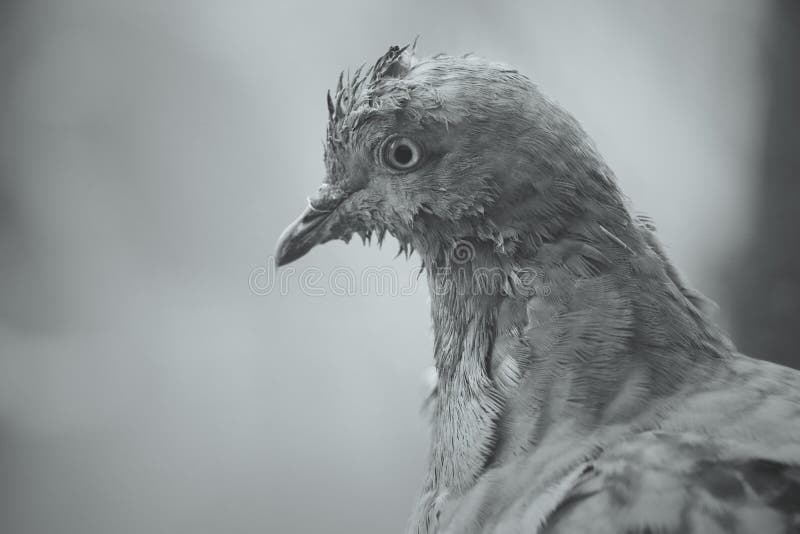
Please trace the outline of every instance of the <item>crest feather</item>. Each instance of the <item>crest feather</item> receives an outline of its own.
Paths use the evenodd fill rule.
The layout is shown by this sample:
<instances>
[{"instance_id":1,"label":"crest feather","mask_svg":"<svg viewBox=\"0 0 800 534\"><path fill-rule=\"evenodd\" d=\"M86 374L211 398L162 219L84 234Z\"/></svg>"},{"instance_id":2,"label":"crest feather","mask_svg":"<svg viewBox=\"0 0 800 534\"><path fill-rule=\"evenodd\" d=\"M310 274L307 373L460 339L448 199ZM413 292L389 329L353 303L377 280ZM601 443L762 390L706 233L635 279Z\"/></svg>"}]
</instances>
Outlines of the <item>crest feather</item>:
<instances>
[{"instance_id":1,"label":"crest feather","mask_svg":"<svg viewBox=\"0 0 800 534\"><path fill-rule=\"evenodd\" d=\"M412 43L402 46L393 46L370 67L365 70L365 65L361 65L353 74L341 72L333 96L329 90L326 101L329 113L328 138L329 144L338 144L347 137L345 119L357 108L363 105L371 106L375 104L375 95L377 87L384 80L393 78L397 79L406 76L416 62L414 55L416 48L417 39Z\"/></svg>"}]
</instances>

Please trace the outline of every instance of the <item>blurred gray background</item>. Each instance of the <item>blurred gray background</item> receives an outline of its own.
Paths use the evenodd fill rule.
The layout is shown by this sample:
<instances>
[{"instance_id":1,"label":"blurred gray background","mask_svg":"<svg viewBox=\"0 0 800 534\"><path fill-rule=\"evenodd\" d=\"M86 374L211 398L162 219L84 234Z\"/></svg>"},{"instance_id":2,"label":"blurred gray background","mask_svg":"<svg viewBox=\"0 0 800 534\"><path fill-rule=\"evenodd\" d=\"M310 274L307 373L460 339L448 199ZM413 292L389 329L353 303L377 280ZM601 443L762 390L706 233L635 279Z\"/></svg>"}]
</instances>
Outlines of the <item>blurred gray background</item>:
<instances>
[{"instance_id":1,"label":"blurred gray background","mask_svg":"<svg viewBox=\"0 0 800 534\"><path fill-rule=\"evenodd\" d=\"M420 33L419 52L474 53L518 66L581 120L604 153L637 211L652 215L673 258L694 284L721 304L720 319L748 353L796 365L797 332L797 102L797 2L753 2L749 0L462 3L355 1L330 3L187 0L4 0L0 5L0 530L3 534L252 533L376 533L401 531L422 476L428 431L420 410L432 350L425 282L410 294L309 295L293 283L286 292L253 292L250 274L267 271L274 242L323 177L322 144L326 122L324 95L342 69L373 61L392 44L404 44ZM382 249L336 243L315 250L296 265L296 270L389 266L406 282L420 261L395 258L392 241Z\"/></svg>"}]
</instances>

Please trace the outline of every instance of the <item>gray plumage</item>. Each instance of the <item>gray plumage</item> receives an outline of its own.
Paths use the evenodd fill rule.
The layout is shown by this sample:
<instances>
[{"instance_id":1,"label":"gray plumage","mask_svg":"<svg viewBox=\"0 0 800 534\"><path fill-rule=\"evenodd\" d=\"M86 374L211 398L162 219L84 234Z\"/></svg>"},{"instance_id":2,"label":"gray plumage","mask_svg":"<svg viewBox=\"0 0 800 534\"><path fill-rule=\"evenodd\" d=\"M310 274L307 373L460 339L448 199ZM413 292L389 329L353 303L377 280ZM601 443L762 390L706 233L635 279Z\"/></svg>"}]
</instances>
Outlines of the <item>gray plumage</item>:
<instances>
[{"instance_id":1,"label":"gray plumage","mask_svg":"<svg viewBox=\"0 0 800 534\"><path fill-rule=\"evenodd\" d=\"M688 288L657 243L651 222L631 216L610 171L579 124L517 70L472 56L415 59L412 47L392 47L374 66L343 78L327 101L330 117L326 155L327 178L300 218L286 230L278 246L277 263L289 263L327 240L392 233L406 252L416 249L422 258L429 281L438 382L431 401L432 437L428 471L408 529L412 533L645 532L800 532L800 373L740 355L706 314L702 297Z\"/></svg>"}]
</instances>

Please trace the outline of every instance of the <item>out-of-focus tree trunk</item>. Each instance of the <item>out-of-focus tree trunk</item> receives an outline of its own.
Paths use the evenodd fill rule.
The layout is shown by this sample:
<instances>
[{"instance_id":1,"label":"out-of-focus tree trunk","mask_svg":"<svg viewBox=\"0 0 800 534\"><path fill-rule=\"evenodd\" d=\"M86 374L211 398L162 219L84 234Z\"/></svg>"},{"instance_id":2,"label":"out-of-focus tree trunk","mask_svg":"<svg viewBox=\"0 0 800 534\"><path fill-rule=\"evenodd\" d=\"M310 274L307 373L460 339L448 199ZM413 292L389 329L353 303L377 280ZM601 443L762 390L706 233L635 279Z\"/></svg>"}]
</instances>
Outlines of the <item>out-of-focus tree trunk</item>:
<instances>
[{"instance_id":1,"label":"out-of-focus tree trunk","mask_svg":"<svg viewBox=\"0 0 800 534\"><path fill-rule=\"evenodd\" d=\"M742 352L795 367L800 368L800 3L796 0L775 0L773 17L769 24L765 51L766 123L761 170L754 200L756 207L752 233L735 271L733 322L733 336Z\"/></svg>"}]
</instances>

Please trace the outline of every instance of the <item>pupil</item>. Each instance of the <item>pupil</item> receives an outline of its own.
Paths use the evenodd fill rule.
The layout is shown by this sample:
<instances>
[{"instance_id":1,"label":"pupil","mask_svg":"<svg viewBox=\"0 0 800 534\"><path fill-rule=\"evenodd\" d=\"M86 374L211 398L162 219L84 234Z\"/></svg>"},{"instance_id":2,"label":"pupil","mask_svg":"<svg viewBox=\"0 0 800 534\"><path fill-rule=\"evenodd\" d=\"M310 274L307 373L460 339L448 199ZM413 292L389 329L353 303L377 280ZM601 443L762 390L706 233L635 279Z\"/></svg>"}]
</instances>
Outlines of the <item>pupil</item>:
<instances>
[{"instance_id":1,"label":"pupil","mask_svg":"<svg viewBox=\"0 0 800 534\"><path fill-rule=\"evenodd\" d=\"M411 162L413 156L413 152L409 146L405 145L399 145L395 150L394 155L395 161L401 165L406 165Z\"/></svg>"}]
</instances>

